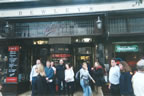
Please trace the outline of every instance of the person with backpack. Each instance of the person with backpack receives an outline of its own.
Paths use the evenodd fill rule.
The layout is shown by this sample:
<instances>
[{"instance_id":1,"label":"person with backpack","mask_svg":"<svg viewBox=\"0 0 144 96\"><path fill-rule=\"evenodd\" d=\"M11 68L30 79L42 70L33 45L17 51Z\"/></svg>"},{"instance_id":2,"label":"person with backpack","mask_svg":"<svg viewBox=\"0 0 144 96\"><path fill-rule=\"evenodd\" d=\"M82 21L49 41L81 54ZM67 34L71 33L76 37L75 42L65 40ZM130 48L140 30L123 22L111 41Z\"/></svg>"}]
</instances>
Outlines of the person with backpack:
<instances>
[{"instance_id":1,"label":"person with backpack","mask_svg":"<svg viewBox=\"0 0 144 96\"><path fill-rule=\"evenodd\" d=\"M89 73L88 69L87 64L85 61L82 65L82 68L80 70L80 84L83 90L83 96L92 96L92 92L91 88L89 84L89 79L93 81L94 84L96 82L94 80Z\"/></svg>"}]
</instances>

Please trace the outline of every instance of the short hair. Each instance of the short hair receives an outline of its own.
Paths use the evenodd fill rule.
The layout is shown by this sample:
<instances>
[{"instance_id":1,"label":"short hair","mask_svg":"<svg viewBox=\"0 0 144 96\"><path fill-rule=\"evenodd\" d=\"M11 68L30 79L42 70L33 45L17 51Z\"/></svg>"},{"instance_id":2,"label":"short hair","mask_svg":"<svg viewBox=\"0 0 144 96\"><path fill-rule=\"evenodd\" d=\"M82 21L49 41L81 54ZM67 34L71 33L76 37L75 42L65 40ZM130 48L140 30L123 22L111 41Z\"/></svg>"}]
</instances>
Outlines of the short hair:
<instances>
[{"instance_id":1,"label":"short hair","mask_svg":"<svg viewBox=\"0 0 144 96\"><path fill-rule=\"evenodd\" d=\"M116 58L112 58L111 60L114 60L116 62L117 61Z\"/></svg>"},{"instance_id":2,"label":"short hair","mask_svg":"<svg viewBox=\"0 0 144 96\"><path fill-rule=\"evenodd\" d=\"M137 69L140 71L144 71L144 59L140 59L137 63Z\"/></svg>"}]
</instances>

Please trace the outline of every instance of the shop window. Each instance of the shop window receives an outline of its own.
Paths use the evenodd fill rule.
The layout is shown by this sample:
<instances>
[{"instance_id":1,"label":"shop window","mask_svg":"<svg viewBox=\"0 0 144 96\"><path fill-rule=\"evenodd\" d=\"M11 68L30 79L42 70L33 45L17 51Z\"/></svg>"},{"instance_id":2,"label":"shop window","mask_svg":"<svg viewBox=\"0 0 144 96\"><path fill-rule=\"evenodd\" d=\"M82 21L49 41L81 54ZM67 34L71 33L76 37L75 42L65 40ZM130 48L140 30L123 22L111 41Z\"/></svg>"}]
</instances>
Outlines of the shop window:
<instances>
[{"instance_id":1,"label":"shop window","mask_svg":"<svg viewBox=\"0 0 144 96\"><path fill-rule=\"evenodd\" d=\"M78 48L78 54L91 54L91 47L80 47L82 48Z\"/></svg>"}]
</instances>

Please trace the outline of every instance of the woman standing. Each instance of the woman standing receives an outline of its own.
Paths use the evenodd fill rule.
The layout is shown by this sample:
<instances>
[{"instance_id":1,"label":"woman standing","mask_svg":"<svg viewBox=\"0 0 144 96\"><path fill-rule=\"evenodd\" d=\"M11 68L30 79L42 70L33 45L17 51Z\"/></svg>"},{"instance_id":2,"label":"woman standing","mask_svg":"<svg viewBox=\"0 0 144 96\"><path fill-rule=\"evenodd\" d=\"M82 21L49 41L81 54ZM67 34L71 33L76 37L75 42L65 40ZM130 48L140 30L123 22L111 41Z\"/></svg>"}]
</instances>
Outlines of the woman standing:
<instances>
[{"instance_id":1,"label":"woman standing","mask_svg":"<svg viewBox=\"0 0 144 96\"><path fill-rule=\"evenodd\" d=\"M103 86L105 82L104 77L104 71L102 67L99 63L100 62L95 62L94 67L92 70L93 77L96 82L95 85L95 90L97 95L100 94L100 96L103 96L102 87Z\"/></svg>"},{"instance_id":2,"label":"woman standing","mask_svg":"<svg viewBox=\"0 0 144 96\"><path fill-rule=\"evenodd\" d=\"M73 69L70 64L65 64L66 69L65 70L65 81L67 86L68 96L73 96L74 90L74 73Z\"/></svg>"},{"instance_id":3,"label":"woman standing","mask_svg":"<svg viewBox=\"0 0 144 96\"><path fill-rule=\"evenodd\" d=\"M56 73L56 66L55 68L54 63L55 62L51 61L51 66L54 72L54 76Z\"/></svg>"},{"instance_id":4,"label":"woman standing","mask_svg":"<svg viewBox=\"0 0 144 96\"><path fill-rule=\"evenodd\" d=\"M44 68L45 67L41 64L40 63L37 67L38 77L37 75L36 84L36 89L37 95L35 96L46 96L46 76Z\"/></svg>"},{"instance_id":5,"label":"woman standing","mask_svg":"<svg viewBox=\"0 0 144 96\"><path fill-rule=\"evenodd\" d=\"M129 66L125 61L121 61L119 65L121 73L120 78L120 92L121 96L133 96L132 81L131 83L132 75L131 68Z\"/></svg>"},{"instance_id":6,"label":"woman standing","mask_svg":"<svg viewBox=\"0 0 144 96\"><path fill-rule=\"evenodd\" d=\"M92 96L92 92L91 88L89 84L89 80L90 78L93 82L94 84L95 82L93 78L92 78L88 71L87 63L85 61L82 65L82 68L80 70L80 84L83 90L83 96Z\"/></svg>"}]
</instances>

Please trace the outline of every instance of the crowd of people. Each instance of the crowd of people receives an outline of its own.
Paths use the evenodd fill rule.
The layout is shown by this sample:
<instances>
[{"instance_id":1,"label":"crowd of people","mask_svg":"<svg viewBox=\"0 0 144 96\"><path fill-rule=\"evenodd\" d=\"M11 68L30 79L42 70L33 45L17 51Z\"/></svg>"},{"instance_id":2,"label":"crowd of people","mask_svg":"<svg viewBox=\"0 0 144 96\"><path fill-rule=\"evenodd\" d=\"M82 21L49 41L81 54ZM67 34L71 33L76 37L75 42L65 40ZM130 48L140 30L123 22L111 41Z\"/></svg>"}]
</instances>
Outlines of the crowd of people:
<instances>
[{"instance_id":1,"label":"crowd of people","mask_svg":"<svg viewBox=\"0 0 144 96\"><path fill-rule=\"evenodd\" d=\"M123 61L120 61L118 64L116 59L111 59L111 67L109 73L109 87L111 95L112 96L144 96L144 81L143 83L144 79L144 59L140 59L137 63L136 66L137 64L137 70L133 71L132 71L130 66L129 66L127 62Z\"/></svg>"},{"instance_id":2,"label":"crowd of people","mask_svg":"<svg viewBox=\"0 0 144 96\"><path fill-rule=\"evenodd\" d=\"M32 68L30 76L30 81L32 85L32 96L53 96L57 95L59 96L64 95L73 96L75 91L75 79L76 81L78 77L79 78L80 84L83 91L83 96L93 96L93 94L90 82L91 80L94 86L94 90L95 94L100 94L100 96L104 96L103 89L102 91L102 86L106 84L104 77L105 71L101 64L100 65L98 61L95 62L93 67L88 70L88 64L85 62L83 62L81 68L75 74L73 68L70 63L66 63L65 65L63 59L59 60L59 65L55 66L54 62L49 61L46 61L46 66L44 66L41 62L40 59L36 60L36 63ZM109 79L109 84L108 88L110 92L111 96L143 96L144 94L144 82L143 84L144 78L144 59L141 59L141 60L137 62L137 71L133 72L127 62L121 60L118 64L116 59L111 59L111 67L110 67L108 79Z\"/></svg>"},{"instance_id":3,"label":"crowd of people","mask_svg":"<svg viewBox=\"0 0 144 96\"><path fill-rule=\"evenodd\" d=\"M36 63L32 68L30 75L30 81L32 85L32 96L53 96L57 95L59 96L63 94L64 96L64 94L69 96L73 96L75 89L75 83L76 77L72 65L68 63L64 64L64 62L62 59L59 61L59 65L55 66L54 67L54 62L46 61L46 66L44 66L41 62L39 58L37 61L36 59ZM103 93L101 87L103 85L104 79L103 75L104 75L103 67L97 62L95 62L94 67L91 68L91 75L88 69L88 66L86 62L83 62L83 63L80 69L77 73L79 73L79 77L80 84L83 90L83 95L86 96L92 96L92 90L90 84L90 79L95 85L95 87L96 93L100 91L102 95Z\"/></svg>"}]
</instances>

